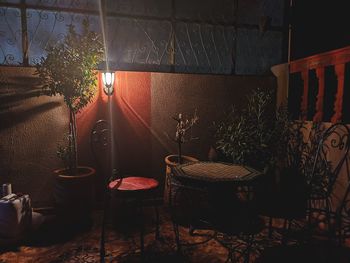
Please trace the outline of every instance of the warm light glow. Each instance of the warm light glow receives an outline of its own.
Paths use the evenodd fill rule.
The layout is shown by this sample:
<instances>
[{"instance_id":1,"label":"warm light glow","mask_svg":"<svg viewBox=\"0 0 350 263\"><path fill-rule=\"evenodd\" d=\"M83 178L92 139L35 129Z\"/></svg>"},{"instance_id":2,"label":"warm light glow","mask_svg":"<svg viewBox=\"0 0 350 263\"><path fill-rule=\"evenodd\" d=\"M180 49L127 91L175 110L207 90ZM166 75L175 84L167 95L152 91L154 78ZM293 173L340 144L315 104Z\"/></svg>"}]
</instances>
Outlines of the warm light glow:
<instances>
[{"instance_id":1,"label":"warm light glow","mask_svg":"<svg viewBox=\"0 0 350 263\"><path fill-rule=\"evenodd\" d=\"M114 77L115 73L111 71L110 72L106 71L104 72L102 72L102 76L103 86L104 86L103 89L106 95L112 95L114 91Z\"/></svg>"}]
</instances>

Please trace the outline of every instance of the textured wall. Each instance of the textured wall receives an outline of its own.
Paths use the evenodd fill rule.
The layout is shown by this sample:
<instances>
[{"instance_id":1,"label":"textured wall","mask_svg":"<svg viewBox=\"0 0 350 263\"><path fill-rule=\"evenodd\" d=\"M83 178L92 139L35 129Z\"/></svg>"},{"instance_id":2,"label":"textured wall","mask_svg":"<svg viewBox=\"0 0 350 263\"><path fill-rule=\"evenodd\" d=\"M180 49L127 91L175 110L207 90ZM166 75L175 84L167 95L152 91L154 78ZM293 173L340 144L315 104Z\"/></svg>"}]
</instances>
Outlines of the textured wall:
<instances>
[{"instance_id":1,"label":"textured wall","mask_svg":"<svg viewBox=\"0 0 350 263\"><path fill-rule=\"evenodd\" d=\"M170 139L175 136L176 122L171 118L181 112L188 116L193 114L196 108L201 121L193 128L193 136L200 138L185 144L182 153L194 156L205 161L210 147L213 142L211 126L213 122L223 117L223 112L233 104L241 108L246 102L246 96L252 88L261 87L268 87L275 88L276 82L275 77L230 76L139 72L118 72L116 78L115 92L110 98L110 104L108 105L107 97L100 89L98 95L92 104L85 108L78 117L80 163L96 166L90 152L89 135L93 124L99 119L112 120L116 148L113 157L115 164L123 174L156 177L163 187L165 170L164 157L177 152L177 145ZM99 193L102 189L103 174L97 174L96 183L99 187Z\"/></svg>"},{"instance_id":2,"label":"textured wall","mask_svg":"<svg viewBox=\"0 0 350 263\"><path fill-rule=\"evenodd\" d=\"M157 73L144 72L118 72L116 89L108 104L107 96L100 89L93 102L86 107L77 117L78 128L79 164L96 167L90 148L90 130L98 119L112 119L117 150L114 158L121 171L126 174L156 177L163 184L165 170L164 156L176 152L176 145L165 135L174 136L176 123L171 117L177 113L192 114L196 108L201 122L195 127L194 134L200 139L184 145L184 153L205 160L212 140L209 128L213 121L217 120L228 106L233 103L242 106L245 102L245 96L250 89L259 86L275 87L275 79L271 77L254 77ZM51 170L63 166L56 156L57 143L61 141L67 129L68 112L60 97L37 96L40 90L30 68L5 67L0 69L0 140L0 182L12 182L16 192L30 193L35 206L52 205L51 191L53 184ZM96 188L101 194L103 178L100 174L96 178Z\"/></svg>"},{"instance_id":3,"label":"textured wall","mask_svg":"<svg viewBox=\"0 0 350 263\"><path fill-rule=\"evenodd\" d=\"M211 128L214 121L220 120L223 116L224 111L233 105L240 107L244 106L246 102L246 96L251 89L258 87L268 87L275 88L276 82L275 78L271 77L235 76L202 75L159 73L152 73L152 84L151 88L152 128L153 132L152 141L153 172L163 184L165 169L164 159L166 155L177 153L177 145L166 136L167 134L174 139L177 122L171 118L179 113L191 116L197 108L200 123L193 128L193 137L199 137L199 139L184 144L183 149L183 154L193 156L201 160L207 160L208 152L213 141Z\"/></svg>"},{"instance_id":4,"label":"textured wall","mask_svg":"<svg viewBox=\"0 0 350 263\"><path fill-rule=\"evenodd\" d=\"M57 144L62 138L67 127L67 111L61 99L57 97L38 96L41 90L38 87L38 82L33 74L34 68L0 67L0 183L11 182L13 185L13 191L20 192L29 193L34 202L34 205L41 206L51 203L52 177L52 168L62 166L56 156L56 148Z\"/></svg>"}]
</instances>

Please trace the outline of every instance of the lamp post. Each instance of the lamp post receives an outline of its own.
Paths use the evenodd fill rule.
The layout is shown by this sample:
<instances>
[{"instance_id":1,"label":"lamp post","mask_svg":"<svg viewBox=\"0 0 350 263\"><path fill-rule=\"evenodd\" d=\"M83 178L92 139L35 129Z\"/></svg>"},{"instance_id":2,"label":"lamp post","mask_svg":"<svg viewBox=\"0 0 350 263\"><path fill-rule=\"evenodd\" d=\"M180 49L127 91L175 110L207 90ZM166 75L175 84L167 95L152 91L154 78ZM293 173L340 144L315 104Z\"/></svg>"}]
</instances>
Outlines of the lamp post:
<instances>
[{"instance_id":1,"label":"lamp post","mask_svg":"<svg viewBox=\"0 0 350 263\"><path fill-rule=\"evenodd\" d=\"M108 56L109 56L107 42L106 42L108 30L105 30L107 26L106 6L106 0L100 0L100 12L102 27L102 31L104 40L105 50L105 61L101 62L98 69L102 71L103 92L108 96L109 118L110 127L111 153L112 159L114 156L114 152L113 145L114 147L113 138L113 132L112 107L111 103L110 98L114 91L115 70L110 70L116 67L111 66ZM104 195L104 207L101 231L100 250L100 263L105 263L105 235L106 215L106 211L108 207L108 201L109 203L108 196L109 194L106 187ZM113 168L113 161L111 161L109 168L112 174ZM105 181L105 186L107 186L108 179L105 177L106 183Z\"/></svg>"},{"instance_id":2,"label":"lamp post","mask_svg":"<svg viewBox=\"0 0 350 263\"><path fill-rule=\"evenodd\" d=\"M111 100L111 96L114 92L115 70L110 69L108 62L104 61L102 64L102 68L100 68L102 75L102 79L103 89L104 93L108 96L108 98L109 118L108 116L110 127L109 126L110 131L111 149L110 153L113 159L114 153L113 130L112 107ZM105 235L106 215L106 211L108 207L108 193L106 188L104 195L104 208L101 231L100 250L100 263L105 263ZM112 175L113 171L113 161L111 160L108 168ZM110 178L105 178L105 185L109 184L108 183Z\"/></svg>"}]
</instances>

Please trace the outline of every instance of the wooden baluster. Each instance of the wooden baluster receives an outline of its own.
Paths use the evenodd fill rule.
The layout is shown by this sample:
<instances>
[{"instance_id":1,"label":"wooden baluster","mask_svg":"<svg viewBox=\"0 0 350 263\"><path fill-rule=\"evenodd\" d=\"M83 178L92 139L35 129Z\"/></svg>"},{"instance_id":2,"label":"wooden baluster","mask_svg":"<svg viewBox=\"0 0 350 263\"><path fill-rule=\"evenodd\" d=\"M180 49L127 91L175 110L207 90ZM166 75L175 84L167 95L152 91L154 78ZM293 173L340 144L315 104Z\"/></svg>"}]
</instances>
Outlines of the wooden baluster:
<instances>
[{"instance_id":1,"label":"wooden baluster","mask_svg":"<svg viewBox=\"0 0 350 263\"><path fill-rule=\"evenodd\" d=\"M313 118L313 121L316 122L321 122L323 119L323 111L324 93L325 84L324 79L324 67L322 67L316 69L316 75L318 79L318 92L316 104L316 113Z\"/></svg>"},{"instance_id":2,"label":"wooden baluster","mask_svg":"<svg viewBox=\"0 0 350 263\"><path fill-rule=\"evenodd\" d=\"M331 122L334 123L341 121L342 115L343 100L344 88L344 76L345 64L339 64L335 65L335 71L337 78L337 91L334 104L334 114L331 119Z\"/></svg>"},{"instance_id":3,"label":"wooden baluster","mask_svg":"<svg viewBox=\"0 0 350 263\"><path fill-rule=\"evenodd\" d=\"M305 120L307 119L307 115L308 97L308 89L309 77L308 70L305 70L301 72L301 76L303 81L303 93L301 101L301 120Z\"/></svg>"}]
</instances>

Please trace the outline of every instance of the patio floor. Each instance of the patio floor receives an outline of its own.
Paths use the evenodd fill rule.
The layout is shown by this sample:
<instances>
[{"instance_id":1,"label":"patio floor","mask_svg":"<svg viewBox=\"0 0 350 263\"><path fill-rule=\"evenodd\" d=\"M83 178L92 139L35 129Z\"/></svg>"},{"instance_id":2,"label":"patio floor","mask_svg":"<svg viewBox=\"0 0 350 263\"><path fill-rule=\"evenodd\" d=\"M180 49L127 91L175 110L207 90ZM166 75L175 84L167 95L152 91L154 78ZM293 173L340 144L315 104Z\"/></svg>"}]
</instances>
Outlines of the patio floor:
<instances>
[{"instance_id":1,"label":"patio floor","mask_svg":"<svg viewBox=\"0 0 350 263\"><path fill-rule=\"evenodd\" d=\"M26 263L33 262L37 263L66 262L99 262L99 253L101 222L102 215L101 211L95 211L91 221L70 227L64 226L54 217L48 217L45 223L29 238L19 246L3 248L0 254L0 263ZM155 239L154 227L151 221L146 222L145 245L145 257L141 258L139 243L139 232L130 225L122 225L117 229L110 223L107 228L107 234L106 249L107 253L106 262L164 262L168 263L177 262L208 262L213 263L226 262L228 251L213 239L200 245L192 246L186 246L181 254L177 253L172 225L169 214L161 208L161 236L159 240ZM263 263L270 262L319 262L323 263L350 262L350 251L346 248L337 248L326 245L290 245L284 246L278 246L266 249L260 257L253 256L251 261ZM204 241L203 237L194 237L189 235L187 229L180 227L181 241L188 243Z\"/></svg>"}]
</instances>

